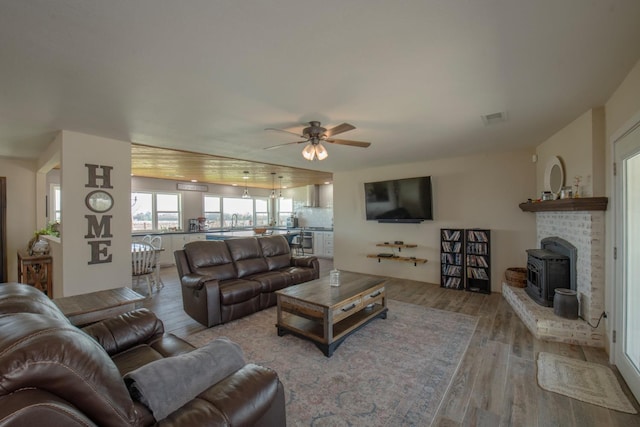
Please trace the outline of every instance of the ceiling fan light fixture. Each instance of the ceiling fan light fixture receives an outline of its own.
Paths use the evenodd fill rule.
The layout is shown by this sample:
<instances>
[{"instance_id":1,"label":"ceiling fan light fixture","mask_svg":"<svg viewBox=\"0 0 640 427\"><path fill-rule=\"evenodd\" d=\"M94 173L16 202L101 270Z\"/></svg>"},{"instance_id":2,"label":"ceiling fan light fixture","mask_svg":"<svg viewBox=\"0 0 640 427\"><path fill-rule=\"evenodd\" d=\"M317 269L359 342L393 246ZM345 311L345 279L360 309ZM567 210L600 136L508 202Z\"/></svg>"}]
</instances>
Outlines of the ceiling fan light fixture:
<instances>
[{"instance_id":1,"label":"ceiling fan light fixture","mask_svg":"<svg viewBox=\"0 0 640 427\"><path fill-rule=\"evenodd\" d=\"M309 161L313 161L316 154L315 146L313 144L309 144L305 146L306 147L302 150L302 154L305 159Z\"/></svg>"},{"instance_id":2,"label":"ceiling fan light fixture","mask_svg":"<svg viewBox=\"0 0 640 427\"><path fill-rule=\"evenodd\" d=\"M328 153L326 149L322 144L318 143L315 148L316 155L319 161L326 159L328 157Z\"/></svg>"}]
</instances>

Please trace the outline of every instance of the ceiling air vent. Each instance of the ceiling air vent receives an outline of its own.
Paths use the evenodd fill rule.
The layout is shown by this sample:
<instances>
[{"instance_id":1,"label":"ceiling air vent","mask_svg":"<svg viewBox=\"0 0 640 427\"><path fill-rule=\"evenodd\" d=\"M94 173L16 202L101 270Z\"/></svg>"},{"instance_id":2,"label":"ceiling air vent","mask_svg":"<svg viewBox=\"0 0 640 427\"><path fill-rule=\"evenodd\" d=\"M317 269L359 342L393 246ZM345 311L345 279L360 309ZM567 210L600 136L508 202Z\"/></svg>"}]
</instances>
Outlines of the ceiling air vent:
<instances>
[{"instance_id":1,"label":"ceiling air vent","mask_svg":"<svg viewBox=\"0 0 640 427\"><path fill-rule=\"evenodd\" d=\"M507 119L507 113L505 112L495 112L497 113L493 113L481 116L483 123L487 126L495 124L506 121Z\"/></svg>"}]
</instances>

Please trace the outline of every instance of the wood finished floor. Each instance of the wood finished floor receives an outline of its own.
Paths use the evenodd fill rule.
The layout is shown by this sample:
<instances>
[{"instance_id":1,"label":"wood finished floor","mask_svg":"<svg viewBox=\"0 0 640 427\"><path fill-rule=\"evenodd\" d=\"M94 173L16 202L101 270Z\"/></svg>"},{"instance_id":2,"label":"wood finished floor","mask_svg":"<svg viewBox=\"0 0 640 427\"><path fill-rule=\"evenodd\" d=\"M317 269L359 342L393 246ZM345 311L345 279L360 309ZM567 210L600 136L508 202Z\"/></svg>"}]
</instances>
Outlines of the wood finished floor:
<instances>
[{"instance_id":1,"label":"wood finished floor","mask_svg":"<svg viewBox=\"0 0 640 427\"><path fill-rule=\"evenodd\" d=\"M479 322L468 349L433 424L439 427L462 426L538 426L581 427L596 426L619 427L640 426L640 415L626 414L575 400L540 388L536 379L536 356L542 351L608 365L608 357L602 349L542 341L532 335L499 293L485 295L444 289L436 285L392 278L387 285L388 298L438 309L463 313L479 317ZM166 331L182 337L206 329L184 313L176 268L162 268L162 278L166 286L143 303L163 320ZM614 368L624 390L638 411L639 407L625 383ZM327 274L332 265L330 261L321 260L321 274ZM133 289L146 294L146 287Z\"/></svg>"}]
</instances>

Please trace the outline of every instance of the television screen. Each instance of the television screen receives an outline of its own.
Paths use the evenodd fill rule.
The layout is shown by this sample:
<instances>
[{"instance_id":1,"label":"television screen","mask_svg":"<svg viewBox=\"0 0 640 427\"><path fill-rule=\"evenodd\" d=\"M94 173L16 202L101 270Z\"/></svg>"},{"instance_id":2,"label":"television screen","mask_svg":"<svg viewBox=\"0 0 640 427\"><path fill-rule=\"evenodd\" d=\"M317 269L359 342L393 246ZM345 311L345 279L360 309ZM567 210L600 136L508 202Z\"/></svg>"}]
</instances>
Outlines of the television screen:
<instances>
[{"instance_id":1,"label":"television screen","mask_svg":"<svg viewBox=\"0 0 640 427\"><path fill-rule=\"evenodd\" d=\"M365 183L366 220L376 220L382 222L416 222L433 219L432 208L432 200L431 177L420 177Z\"/></svg>"}]
</instances>

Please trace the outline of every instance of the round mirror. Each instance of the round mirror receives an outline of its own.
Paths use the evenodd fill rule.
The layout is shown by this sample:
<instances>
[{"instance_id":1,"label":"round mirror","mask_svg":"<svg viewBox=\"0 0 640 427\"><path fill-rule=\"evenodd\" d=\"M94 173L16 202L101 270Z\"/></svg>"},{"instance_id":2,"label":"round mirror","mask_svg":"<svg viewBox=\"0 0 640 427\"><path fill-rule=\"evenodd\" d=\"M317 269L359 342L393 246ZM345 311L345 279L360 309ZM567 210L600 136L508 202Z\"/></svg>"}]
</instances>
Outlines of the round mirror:
<instances>
[{"instance_id":1,"label":"round mirror","mask_svg":"<svg viewBox=\"0 0 640 427\"><path fill-rule=\"evenodd\" d=\"M85 203L88 208L94 212L99 213L103 213L108 211L112 208L113 204L113 200L112 196L108 193L104 191L100 190L96 190L91 192L87 195L85 199Z\"/></svg>"},{"instance_id":2,"label":"round mirror","mask_svg":"<svg viewBox=\"0 0 640 427\"><path fill-rule=\"evenodd\" d=\"M545 175L545 190L550 191L555 194L558 194L564 185L564 172L562 164L558 157L554 157L549 160L546 168Z\"/></svg>"}]
</instances>

